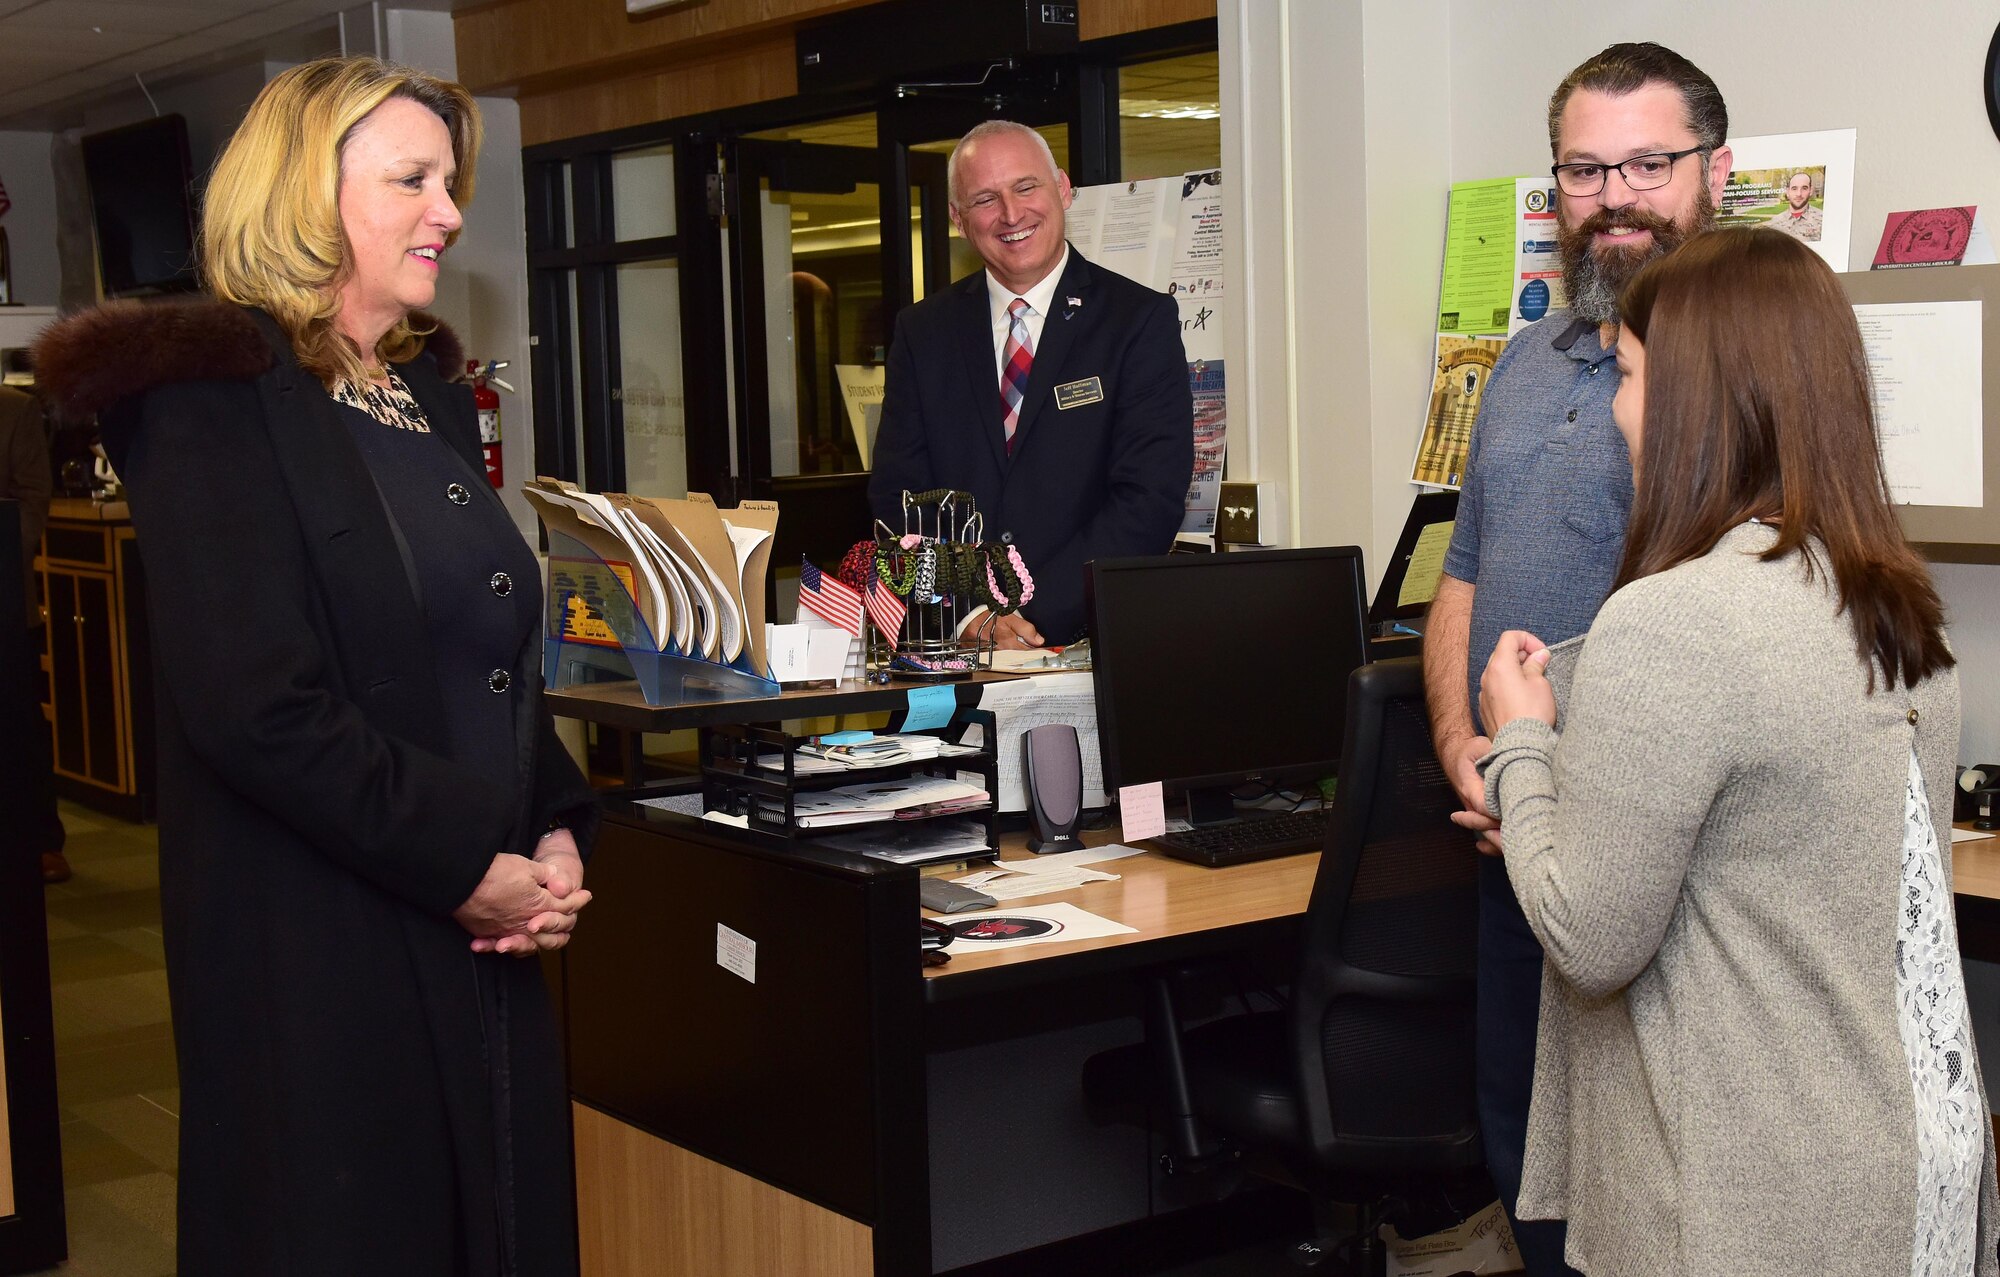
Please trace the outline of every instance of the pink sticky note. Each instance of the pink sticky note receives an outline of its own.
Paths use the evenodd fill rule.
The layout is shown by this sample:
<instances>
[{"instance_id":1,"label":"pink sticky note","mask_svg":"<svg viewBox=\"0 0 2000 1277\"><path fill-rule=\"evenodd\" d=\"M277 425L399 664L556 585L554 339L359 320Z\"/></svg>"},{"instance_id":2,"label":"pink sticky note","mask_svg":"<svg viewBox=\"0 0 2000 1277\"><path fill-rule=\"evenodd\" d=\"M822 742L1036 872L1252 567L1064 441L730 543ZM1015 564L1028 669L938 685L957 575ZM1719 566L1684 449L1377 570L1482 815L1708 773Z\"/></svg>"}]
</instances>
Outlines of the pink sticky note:
<instances>
[{"instance_id":1,"label":"pink sticky note","mask_svg":"<svg viewBox=\"0 0 2000 1277\"><path fill-rule=\"evenodd\" d=\"M1121 787L1119 791L1119 806L1122 831L1121 840L1126 843L1159 836L1166 833L1163 791L1161 783L1153 782L1145 784Z\"/></svg>"}]
</instances>

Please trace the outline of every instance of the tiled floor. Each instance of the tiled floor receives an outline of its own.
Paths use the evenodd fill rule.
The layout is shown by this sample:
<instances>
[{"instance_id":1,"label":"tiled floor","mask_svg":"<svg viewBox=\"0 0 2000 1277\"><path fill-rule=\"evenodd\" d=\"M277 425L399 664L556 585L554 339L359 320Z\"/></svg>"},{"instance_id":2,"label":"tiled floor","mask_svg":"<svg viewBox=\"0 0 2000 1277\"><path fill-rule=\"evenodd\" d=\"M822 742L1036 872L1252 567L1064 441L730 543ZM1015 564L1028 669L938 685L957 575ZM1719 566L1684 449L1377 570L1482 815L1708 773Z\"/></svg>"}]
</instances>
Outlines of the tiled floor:
<instances>
[{"instance_id":1,"label":"tiled floor","mask_svg":"<svg viewBox=\"0 0 2000 1277\"><path fill-rule=\"evenodd\" d=\"M68 1277L166 1277L174 1272L174 1207L179 1095L173 1054L160 929L156 829L129 825L65 803L63 811L74 878L46 890L70 1261L52 1272Z\"/></svg>"}]
</instances>

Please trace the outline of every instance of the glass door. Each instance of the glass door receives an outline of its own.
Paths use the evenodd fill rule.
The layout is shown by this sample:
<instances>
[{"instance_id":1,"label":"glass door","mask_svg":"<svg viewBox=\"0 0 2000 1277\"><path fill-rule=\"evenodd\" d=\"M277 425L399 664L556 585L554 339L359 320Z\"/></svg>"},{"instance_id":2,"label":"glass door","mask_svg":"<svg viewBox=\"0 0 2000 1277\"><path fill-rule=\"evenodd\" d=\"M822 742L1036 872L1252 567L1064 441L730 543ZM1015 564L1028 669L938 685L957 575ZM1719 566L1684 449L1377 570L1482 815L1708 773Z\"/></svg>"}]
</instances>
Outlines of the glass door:
<instances>
[{"instance_id":1,"label":"glass door","mask_svg":"<svg viewBox=\"0 0 2000 1277\"><path fill-rule=\"evenodd\" d=\"M749 494L778 500L785 510L772 560L778 599L802 557L829 568L870 529L866 489L895 314L936 280L947 258L942 161L877 146L874 114L741 135L726 148L732 204L729 241L739 473Z\"/></svg>"}]
</instances>

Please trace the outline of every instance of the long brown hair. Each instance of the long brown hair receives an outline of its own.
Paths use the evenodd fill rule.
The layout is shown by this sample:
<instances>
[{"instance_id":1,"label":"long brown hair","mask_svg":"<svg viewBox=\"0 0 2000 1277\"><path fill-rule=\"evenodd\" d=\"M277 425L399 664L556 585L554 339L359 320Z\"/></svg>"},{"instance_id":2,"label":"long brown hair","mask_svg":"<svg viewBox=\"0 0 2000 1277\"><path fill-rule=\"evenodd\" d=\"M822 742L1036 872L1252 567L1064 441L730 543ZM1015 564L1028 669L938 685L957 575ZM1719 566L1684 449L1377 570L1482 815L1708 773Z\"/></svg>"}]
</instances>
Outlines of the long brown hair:
<instances>
[{"instance_id":1,"label":"long brown hair","mask_svg":"<svg viewBox=\"0 0 2000 1277\"><path fill-rule=\"evenodd\" d=\"M1907 544L1890 500L1879 453L1866 359L1854 313L1831 269L1803 244L1780 231L1735 228L1702 235L1641 271L1620 300L1621 321L1646 348L1644 421L1633 508L1617 586L1706 555L1727 531L1754 516L1775 520L1778 541L1762 556L1769 561L1799 550L1809 575L1823 556L1873 688L1878 664L1888 687L1911 685L1955 663L1944 642L1942 606L1923 561Z\"/></svg>"}]
</instances>

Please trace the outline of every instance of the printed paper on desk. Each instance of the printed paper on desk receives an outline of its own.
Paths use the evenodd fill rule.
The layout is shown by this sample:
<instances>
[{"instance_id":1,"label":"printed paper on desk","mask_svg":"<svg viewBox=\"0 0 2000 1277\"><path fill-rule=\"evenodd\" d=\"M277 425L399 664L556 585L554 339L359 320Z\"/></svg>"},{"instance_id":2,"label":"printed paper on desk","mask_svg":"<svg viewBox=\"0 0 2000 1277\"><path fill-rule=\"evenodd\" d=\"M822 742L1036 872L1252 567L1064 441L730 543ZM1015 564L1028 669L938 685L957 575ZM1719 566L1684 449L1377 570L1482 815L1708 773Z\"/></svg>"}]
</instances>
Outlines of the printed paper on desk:
<instances>
[{"instance_id":1,"label":"printed paper on desk","mask_svg":"<svg viewBox=\"0 0 2000 1277\"><path fill-rule=\"evenodd\" d=\"M1064 902L1037 906L965 912L942 921L954 934L953 953L969 953L1028 945L1136 933L1137 929L1088 912Z\"/></svg>"},{"instance_id":2,"label":"printed paper on desk","mask_svg":"<svg viewBox=\"0 0 2000 1277\"><path fill-rule=\"evenodd\" d=\"M1123 839L1128 843L1162 835L1166 832L1163 789L1159 781L1146 784L1121 787L1119 794L1119 806Z\"/></svg>"},{"instance_id":3,"label":"printed paper on desk","mask_svg":"<svg viewBox=\"0 0 2000 1277\"><path fill-rule=\"evenodd\" d=\"M1004 872L995 877L988 874L971 875L983 880L976 883L964 878L954 880L960 885L975 887L999 902L1031 896L1073 890L1095 883L1120 881L1120 875L1083 867L1070 867L1039 872Z\"/></svg>"},{"instance_id":4,"label":"printed paper on desk","mask_svg":"<svg viewBox=\"0 0 2000 1277\"><path fill-rule=\"evenodd\" d=\"M1103 784L1092 675L1085 671L1036 675L1009 682L983 685L979 707L995 713L997 738L996 757L999 785L997 798L1000 812L1026 812L1021 737L1029 728L1049 723L1064 723L1076 728L1083 768L1082 808L1102 808L1109 802Z\"/></svg>"},{"instance_id":5,"label":"printed paper on desk","mask_svg":"<svg viewBox=\"0 0 2000 1277\"><path fill-rule=\"evenodd\" d=\"M1978 830L1953 828L1951 832L1951 842L1955 844L1963 842L1993 838L1996 834L1992 831L1982 831Z\"/></svg>"},{"instance_id":6,"label":"printed paper on desk","mask_svg":"<svg viewBox=\"0 0 2000 1277\"><path fill-rule=\"evenodd\" d=\"M1029 873L1050 872L1097 864L1140 854L1143 849L1116 844L1107 844L1102 846L1046 855L1032 855L1028 858L1003 861L997 866L1004 870Z\"/></svg>"}]
</instances>

